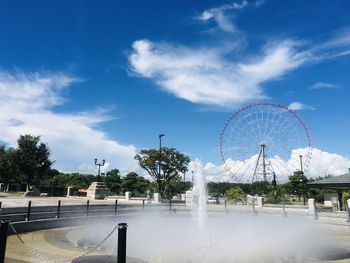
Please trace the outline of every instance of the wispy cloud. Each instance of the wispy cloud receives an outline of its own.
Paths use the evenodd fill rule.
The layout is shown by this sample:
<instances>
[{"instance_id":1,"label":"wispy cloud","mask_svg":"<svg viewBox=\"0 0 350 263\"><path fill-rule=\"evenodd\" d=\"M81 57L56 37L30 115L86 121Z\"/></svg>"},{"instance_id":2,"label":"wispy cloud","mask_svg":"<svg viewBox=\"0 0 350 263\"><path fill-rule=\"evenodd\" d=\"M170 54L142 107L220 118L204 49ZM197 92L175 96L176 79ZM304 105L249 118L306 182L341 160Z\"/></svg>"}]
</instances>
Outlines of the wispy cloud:
<instances>
[{"instance_id":1,"label":"wispy cloud","mask_svg":"<svg viewBox=\"0 0 350 263\"><path fill-rule=\"evenodd\" d=\"M234 59L227 59L227 54L219 48L192 48L153 43L148 40L138 40L133 43L133 50L129 58L130 63L133 71L143 77L153 79L162 89L173 94L177 97L196 103L225 107L229 107L234 103L243 103L252 100L268 98L263 91L262 86L265 82L277 79L304 63L308 58L308 52L299 52L295 49L299 43L288 40L267 45L263 49L260 54L235 61Z\"/></svg>"},{"instance_id":2,"label":"wispy cloud","mask_svg":"<svg viewBox=\"0 0 350 263\"><path fill-rule=\"evenodd\" d=\"M347 29L340 30L334 35L320 44L315 45L314 47L310 48L310 50L315 56L315 60L320 60L336 58L344 56L350 55L350 28L345 28Z\"/></svg>"},{"instance_id":3,"label":"wispy cloud","mask_svg":"<svg viewBox=\"0 0 350 263\"><path fill-rule=\"evenodd\" d=\"M311 90L322 89L333 89L337 88L337 85L329 83L323 82L318 82L316 83L315 83L309 86L309 87Z\"/></svg>"},{"instance_id":4,"label":"wispy cloud","mask_svg":"<svg viewBox=\"0 0 350 263\"><path fill-rule=\"evenodd\" d=\"M231 49L226 47L188 47L162 43L155 43L148 40L138 40L133 43L133 49L129 57L132 70L140 76L152 79L164 90L173 94L177 97L202 105L226 108L251 101L269 98L263 87L268 82L280 79L287 73L303 66L316 64L337 57L350 55L350 30L345 30L320 44L314 45L309 41L284 39L277 41L268 40L266 44L256 51L245 54L241 49L238 53L231 52L239 48L233 45ZM309 89L335 88L334 84L321 82L311 85ZM239 5L224 6L216 10L225 10L229 8L244 8L246 1ZM203 18L209 19L211 13L203 13ZM310 106L303 105L303 109L311 109ZM291 105L300 108L300 104Z\"/></svg>"},{"instance_id":5,"label":"wispy cloud","mask_svg":"<svg viewBox=\"0 0 350 263\"><path fill-rule=\"evenodd\" d=\"M300 110L314 110L316 109L312 106L304 104L300 102L296 101L297 102L291 102L293 103L289 104L288 108L291 110L297 111Z\"/></svg>"},{"instance_id":6,"label":"wispy cloud","mask_svg":"<svg viewBox=\"0 0 350 263\"><path fill-rule=\"evenodd\" d=\"M93 111L73 113L61 113L55 112L55 106L64 104L66 100L61 94L79 79L60 73L31 73L17 72L13 73L0 71L0 124L2 128L0 130L0 140L6 142L12 146L16 146L16 141L20 134L26 134L41 135L44 142L48 143L53 155L53 159L56 160L55 167L59 169L75 171L81 167L89 167L84 164L92 163L94 158L104 158L113 166L123 169L134 165L133 158L136 152L134 145L122 145L116 141L111 139L102 131L96 128L99 124L108 120L111 118L106 111L99 109ZM89 172L82 168L81 172Z\"/></svg>"},{"instance_id":7,"label":"wispy cloud","mask_svg":"<svg viewBox=\"0 0 350 263\"><path fill-rule=\"evenodd\" d=\"M236 27L234 24L230 15L227 15L227 13L237 10L241 10L245 8L250 5L256 6L260 6L265 2L261 0L259 1L251 2L251 3L246 0L244 0L240 3L236 2L230 4L226 4L221 6L209 9L202 12L202 14L196 17L197 20L204 21L214 20L217 24L220 29L226 32L228 32L232 33L236 31Z\"/></svg>"}]
</instances>

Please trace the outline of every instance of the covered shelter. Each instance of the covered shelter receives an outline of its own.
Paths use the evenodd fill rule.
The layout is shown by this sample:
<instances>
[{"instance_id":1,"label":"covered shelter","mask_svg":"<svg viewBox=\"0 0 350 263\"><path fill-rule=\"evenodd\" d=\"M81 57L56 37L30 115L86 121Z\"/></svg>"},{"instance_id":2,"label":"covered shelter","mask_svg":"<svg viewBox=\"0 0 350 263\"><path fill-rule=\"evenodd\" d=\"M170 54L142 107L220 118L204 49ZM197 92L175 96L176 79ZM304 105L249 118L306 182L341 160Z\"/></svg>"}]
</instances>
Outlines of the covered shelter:
<instances>
[{"instance_id":1,"label":"covered shelter","mask_svg":"<svg viewBox=\"0 0 350 263\"><path fill-rule=\"evenodd\" d=\"M341 211L342 209L342 195L343 191L350 190L350 171L347 173L342 175L330 177L321 180L308 183L308 187L324 189L329 189L336 190L338 194L339 204Z\"/></svg>"}]
</instances>

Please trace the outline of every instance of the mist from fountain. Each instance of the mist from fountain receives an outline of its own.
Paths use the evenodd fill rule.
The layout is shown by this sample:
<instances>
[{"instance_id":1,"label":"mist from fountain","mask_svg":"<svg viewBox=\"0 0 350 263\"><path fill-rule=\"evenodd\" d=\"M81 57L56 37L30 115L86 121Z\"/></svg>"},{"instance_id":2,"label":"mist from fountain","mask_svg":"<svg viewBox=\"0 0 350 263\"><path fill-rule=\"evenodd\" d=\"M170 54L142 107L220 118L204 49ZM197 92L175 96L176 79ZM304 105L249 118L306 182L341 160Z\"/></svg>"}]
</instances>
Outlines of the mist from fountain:
<instances>
[{"instance_id":1,"label":"mist from fountain","mask_svg":"<svg viewBox=\"0 0 350 263\"><path fill-rule=\"evenodd\" d=\"M315 259L327 258L329 252L325 249L335 242L328 231L313 222L310 218L290 215L286 218L280 215L268 214L259 214L259 216L253 216L249 213L235 212L236 213L207 212L207 186L200 161L196 160L193 167L192 214L188 210L175 214L162 214L154 210L149 213L145 212L140 216L128 217L124 219L120 218L118 220L128 222L127 254L132 257L158 263L165 262L169 263L186 262L213 262L218 263L245 262L271 262L275 263L284 262L309 262ZM92 233L92 239L100 240L103 235L97 234L113 227L113 224L108 226L106 224L90 226L88 233ZM106 244L108 250L116 246L112 243ZM80 237L84 236L83 232L72 235ZM116 240L116 235L111 238Z\"/></svg>"},{"instance_id":2,"label":"mist from fountain","mask_svg":"<svg viewBox=\"0 0 350 263\"><path fill-rule=\"evenodd\" d=\"M202 172L202 164L199 160L195 160L194 165L192 196L192 210L195 217L197 218L199 227L201 228L204 226L207 216L207 188L206 181L205 177Z\"/></svg>"}]
</instances>

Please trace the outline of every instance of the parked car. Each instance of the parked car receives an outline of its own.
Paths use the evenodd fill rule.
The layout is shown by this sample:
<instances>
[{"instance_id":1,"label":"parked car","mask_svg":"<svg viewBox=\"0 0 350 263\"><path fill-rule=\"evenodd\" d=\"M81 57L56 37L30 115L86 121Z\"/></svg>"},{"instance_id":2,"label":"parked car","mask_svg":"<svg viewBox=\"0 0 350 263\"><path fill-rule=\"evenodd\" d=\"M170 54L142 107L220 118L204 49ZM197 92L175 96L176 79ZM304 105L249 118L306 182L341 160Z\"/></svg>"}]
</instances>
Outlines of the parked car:
<instances>
[{"instance_id":1,"label":"parked car","mask_svg":"<svg viewBox=\"0 0 350 263\"><path fill-rule=\"evenodd\" d=\"M207 199L207 203L212 204L216 204L217 202L217 198L213 197L208 197Z\"/></svg>"}]
</instances>

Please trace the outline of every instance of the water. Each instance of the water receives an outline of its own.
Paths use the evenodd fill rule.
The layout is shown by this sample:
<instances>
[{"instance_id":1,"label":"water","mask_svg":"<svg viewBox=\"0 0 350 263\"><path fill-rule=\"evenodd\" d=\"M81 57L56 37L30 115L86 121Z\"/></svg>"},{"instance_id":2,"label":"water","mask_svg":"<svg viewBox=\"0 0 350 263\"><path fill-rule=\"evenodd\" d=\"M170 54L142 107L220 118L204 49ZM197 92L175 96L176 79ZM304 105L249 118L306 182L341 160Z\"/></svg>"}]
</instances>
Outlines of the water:
<instances>
[{"instance_id":1,"label":"water","mask_svg":"<svg viewBox=\"0 0 350 263\"><path fill-rule=\"evenodd\" d=\"M205 177L203 176L201 163L196 159L193 171L192 208L192 214L187 211L181 212L174 215L155 213L145 213L141 216L133 216L124 219L128 224L127 252L128 256L142 259L148 262L171 263L182 262L186 263L197 262L213 263L250 262L288 263L297 262L312 262L316 259L331 259L330 254L339 257L339 253L350 255L349 250L336 250L334 246L335 242L321 227L308 217L292 216L285 218L281 215L267 214L261 214L254 216L250 213L236 212L232 213L214 212L207 213L207 190ZM113 225L90 226L89 232L95 237ZM106 234L103 233L99 240ZM116 235L111 238L116 240ZM116 246L112 244L111 249ZM110 242L107 246L111 246Z\"/></svg>"},{"instance_id":2,"label":"water","mask_svg":"<svg viewBox=\"0 0 350 263\"><path fill-rule=\"evenodd\" d=\"M202 165L200 161L196 160L195 162L193 178L192 199L192 210L194 215L197 219L198 221L199 227L203 227L205 223L207 216L207 189L205 177L202 172Z\"/></svg>"}]
</instances>

